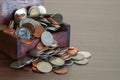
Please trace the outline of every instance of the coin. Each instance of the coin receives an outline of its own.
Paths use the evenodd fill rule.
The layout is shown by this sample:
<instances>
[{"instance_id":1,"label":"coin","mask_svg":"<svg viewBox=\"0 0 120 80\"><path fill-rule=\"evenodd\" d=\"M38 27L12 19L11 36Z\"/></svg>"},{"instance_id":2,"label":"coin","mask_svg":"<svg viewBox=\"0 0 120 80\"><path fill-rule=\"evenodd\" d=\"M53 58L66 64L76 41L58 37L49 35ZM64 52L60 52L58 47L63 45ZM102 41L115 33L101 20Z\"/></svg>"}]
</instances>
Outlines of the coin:
<instances>
[{"instance_id":1,"label":"coin","mask_svg":"<svg viewBox=\"0 0 120 80\"><path fill-rule=\"evenodd\" d=\"M42 53L43 54L44 53L43 50L40 50L35 48L31 50L27 53L31 56L36 57L40 57Z\"/></svg>"},{"instance_id":2,"label":"coin","mask_svg":"<svg viewBox=\"0 0 120 80\"><path fill-rule=\"evenodd\" d=\"M42 5L38 6L38 7L40 14L46 14L47 12L45 6Z\"/></svg>"},{"instance_id":3,"label":"coin","mask_svg":"<svg viewBox=\"0 0 120 80\"><path fill-rule=\"evenodd\" d=\"M71 57L73 60L83 60L85 58L84 55L80 54L77 54Z\"/></svg>"},{"instance_id":4,"label":"coin","mask_svg":"<svg viewBox=\"0 0 120 80\"><path fill-rule=\"evenodd\" d=\"M26 66L22 68L24 69L23 70L27 71L32 72L32 67L30 66Z\"/></svg>"},{"instance_id":5,"label":"coin","mask_svg":"<svg viewBox=\"0 0 120 80\"><path fill-rule=\"evenodd\" d=\"M74 61L75 64L82 65L88 64L88 59L84 59L79 61Z\"/></svg>"},{"instance_id":6,"label":"coin","mask_svg":"<svg viewBox=\"0 0 120 80\"><path fill-rule=\"evenodd\" d=\"M51 46L54 42L54 41L53 37L51 33L47 31L44 31L41 36L41 39L42 43L46 46Z\"/></svg>"},{"instance_id":7,"label":"coin","mask_svg":"<svg viewBox=\"0 0 120 80\"><path fill-rule=\"evenodd\" d=\"M54 14L52 17L51 15L52 19L53 19L59 23L59 24L62 23L63 20L63 16L61 14L57 13L58 14Z\"/></svg>"},{"instance_id":8,"label":"coin","mask_svg":"<svg viewBox=\"0 0 120 80\"><path fill-rule=\"evenodd\" d=\"M43 49L44 45L43 46L42 42L38 42L36 46L37 49Z\"/></svg>"},{"instance_id":9,"label":"coin","mask_svg":"<svg viewBox=\"0 0 120 80\"><path fill-rule=\"evenodd\" d=\"M65 64L65 62L62 58L56 57L51 57L49 60L50 63L57 66L61 66Z\"/></svg>"},{"instance_id":10,"label":"coin","mask_svg":"<svg viewBox=\"0 0 120 80\"><path fill-rule=\"evenodd\" d=\"M27 10L24 8L20 8L22 9L17 9L14 14L15 21L19 21L20 19L28 17L27 16Z\"/></svg>"},{"instance_id":11,"label":"coin","mask_svg":"<svg viewBox=\"0 0 120 80\"><path fill-rule=\"evenodd\" d=\"M10 64L10 67L13 68L18 69L24 67L26 64L18 60L19 61L16 61Z\"/></svg>"},{"instance_id":12,"label":"coin","mask_svg":"<svg viewBox=\"0 0 120 80\"><path fill-rule=\"evenodd\" d=\"M66 66L70 66L73 65L74 61L73 63L73 60L66 60L64 65Z\"/></svg>"},{"instance_id":13,"label":"coin","mask_svg":"<svg viewBox=\"0 0 120 80\"><path fill-rule=\"evenodd\" d=\"M47 73L52 71L52 65L50 63L42 61L43 62L40 62L37 64L37 68L40 72Z\"/></svg>"},{"instance_id":14,"label":"coin","mask_svg":"<svg viewBox=\"0 0 120 80\"><path fill-rule=\"evenodd\" d=\"M26 44L30 44L34 41L31 39L21 39L21 42Z\"/></svg>"},{"instance_id":15,"label":"coin","mask_svg":"<svg viewBox=\"0 0 120 80\"><path fill-rule=\"evenodd\" d=\"M41 37L42 34L44 30L42 26L40 25L36 25L34 26L35 30L35 33L33 35L38 38Z\"/></svg>"},{"instance_id":16,"label":"coin","mask_svg":"<svg viewBox=\"0 0 120 80\"><path fill-rule=\"evenodd\" d=\"M68 71L69 70L65 67L60 67L58 68L54 68L53 71L54 73L64 75L62 74L66 74Z\"/></svg>"},{"instance_id":17,"label":"coin","mask_svg":"<svg viewBox=\"0 0 120 80\"><path fill-rule=\"evenodd\" d=\"M39 72L37 68L36 67L32 67L32 70L35 72Z\"/></svg>"},{"instance_id":18,"label":"coin","mask_svg":"<svg viewBox=\"0 0 120 80\"><path fill-rule=\"evenodd\" d=\"M16 31L14 29L6 28L2 31L5 33L10 34L12 34Z\"/></svg>"},{"instance_id":19,"label":"coin","mask_svg":"<svg viewBox=\"0 0 120 80\"><path fill-rule=\"evenodd\" d=\"M28 12L29 16L38 16L40 13L38 6L31 6Z\"/></svg>"},{"instance_id":20,"label":"coin","mask_svg":"<svg viewBox=\"0 0 120 80\"><path fill-rule=\"evenodd\" d=\"M30 39L31 38L30 33L30 32L27 28L23 27L19 27L21 28L17 28L17 31L16 29L15 34L21 38L28 39Z\"/></svg>"},{"instance_id":21,"label":"coin","mask_svg":"<svg viewBox=\"0 0 120 80\"><path fill-rule=\"evenodd\" d=\"M85 58L90 58L91 57L91 53L87 51L79 51L78 54L80 54L84 55Z\"/></svg>"},{"instance_id":22,"label":"coin","mask_svg":"<svg viewBox=\"0 0 120 80\"><path fill-rule=\"evenodd\" d=\"M66 52L71 55L76 55L78 51L78 49L74 47L70 48L72 47L68 48L68 50Z\"/></svg>"},{"instance_id":23,"label":"coin","mask_svg":"<svg viewBox=\"0 0 120 80\"><path fill-rule=\"evenodd\" d=\"M37 64L42 61L44 60L39 59L37 60L32 62L32 66L36 68L37 68Z\"/></svg>"}]
</instances>

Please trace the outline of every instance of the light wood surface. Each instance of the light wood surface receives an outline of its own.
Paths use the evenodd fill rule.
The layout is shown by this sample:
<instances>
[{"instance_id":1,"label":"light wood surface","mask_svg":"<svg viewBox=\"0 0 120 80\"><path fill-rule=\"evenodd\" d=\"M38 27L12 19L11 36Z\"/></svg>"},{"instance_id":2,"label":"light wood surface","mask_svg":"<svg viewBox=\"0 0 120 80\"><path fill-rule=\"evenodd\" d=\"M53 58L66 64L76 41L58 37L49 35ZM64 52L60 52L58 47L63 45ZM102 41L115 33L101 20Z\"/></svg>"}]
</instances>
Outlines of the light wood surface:
<instances>
[{"instance_id":1,"label":"light wood surface","mask_svg":"<svg viewBox=\"0 0 120 80\"><path fill-rule=\"evenodd\" d=\"M58 75L53 73L43 74L28 72L20 70L16 70L9 68L9 64L13 61L1 53L0 56L0 80L120 80L120 1L118 0L44 0L44 5L46 6L48 14L49 13L61 13L64 17L64 22L71 24L71 46L77 47L81 51L83 50L88 51L92 53L92 58L90 58L89 63L89 64L84 66L74 65L69 67L69 72L65 75Z\"/></svg>"}]
</instances>

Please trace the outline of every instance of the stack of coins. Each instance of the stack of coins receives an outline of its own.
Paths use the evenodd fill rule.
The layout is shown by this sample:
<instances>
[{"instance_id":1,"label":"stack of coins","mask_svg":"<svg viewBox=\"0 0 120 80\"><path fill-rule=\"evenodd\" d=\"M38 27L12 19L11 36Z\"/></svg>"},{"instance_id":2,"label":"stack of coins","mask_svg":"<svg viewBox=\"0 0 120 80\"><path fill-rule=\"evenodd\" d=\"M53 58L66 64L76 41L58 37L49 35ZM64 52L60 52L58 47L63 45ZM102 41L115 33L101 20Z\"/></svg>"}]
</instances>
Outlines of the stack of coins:
<instances>
[{"instance_id":1,"label":"stack of coins","mask_svg":"<svg viewBox=\"0 0 120 80\"><path fill-rule=\"evenodd\" d=\"M62 75L62 74L66 74L68 71L68 66L72 66L74 63L78 65L84 65L88 64L89 60L90 56L91 58L91 53L86 51L80 51L76 48L75 47L61 48L58 47L54 48L50 48L44 49L44 45L43 47L42 43L38 43L37 47L36 45L36 48L33 49L28 52L27 55L22 58L21 58L16 61L12 63L11 63L10 67L17 69L22 68L24 70L28 71L32 72L30 71L41 73L49 73L53 71L54 73ZM38 46L39 45L42 48L37 48Z\"/></svg>"}]
</instances>

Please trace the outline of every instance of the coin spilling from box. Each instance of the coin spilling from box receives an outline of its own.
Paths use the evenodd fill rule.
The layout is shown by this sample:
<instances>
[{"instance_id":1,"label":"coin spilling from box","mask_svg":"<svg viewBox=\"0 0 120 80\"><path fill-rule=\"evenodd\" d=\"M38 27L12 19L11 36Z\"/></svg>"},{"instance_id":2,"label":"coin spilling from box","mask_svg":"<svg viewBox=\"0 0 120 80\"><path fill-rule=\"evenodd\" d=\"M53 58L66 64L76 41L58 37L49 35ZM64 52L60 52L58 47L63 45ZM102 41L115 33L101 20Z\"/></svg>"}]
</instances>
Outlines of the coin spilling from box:
<instances>
[{"instance_id":1,"label":"coin spilling from box","mask_svg":"<svg viewBox=\"0 0 120 80\"><path fill-rule=\"evenodd\" d=\"M63 16L60 14L59 13L55 14L47 14L46 8L43 6L31 6L28 10L25 8L17 9L14 14L14 20L12 21L10 21L10 23L8 27L3 28L3 25L0 29L1 30L5 33L10 34L16 34L14 35L21 39L21 42L25 44L31 44L33 41L33 39L39 39L39 41L34 48L30 49L26 54L26 55L22 57L10 64L10 67L16 69L23 69L23 70L36 72L43 73L48 73L53 71L54 73L59 74L65 74L69 71L67 67L70 66L72 66L74 63L78 65L84 65L88 64L89 60L91 56L91 53L86 51L79 51L79 49L75 47L71 47L63 48L59 47L51 32L51 31L53 32L59 30L63 26L59 25L61 24L63 20Z\"/></svg>"}]
</instances>

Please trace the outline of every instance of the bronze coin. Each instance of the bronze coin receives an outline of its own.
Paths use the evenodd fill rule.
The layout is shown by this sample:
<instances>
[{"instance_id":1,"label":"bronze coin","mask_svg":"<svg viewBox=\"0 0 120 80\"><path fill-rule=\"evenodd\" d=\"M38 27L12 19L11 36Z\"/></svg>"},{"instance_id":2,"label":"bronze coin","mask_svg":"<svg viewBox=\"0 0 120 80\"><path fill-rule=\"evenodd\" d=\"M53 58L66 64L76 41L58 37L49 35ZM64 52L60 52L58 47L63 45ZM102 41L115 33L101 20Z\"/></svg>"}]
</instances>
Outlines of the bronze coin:
<instances>
[{"instance_id":1,"label":"bronze coin","mask_svg":"<svg viewBox=\"0 0 120 80\"><path fill-rule=\"evenodd\" d=\"M37 60L33 62L32 61L32 66L36 68L37 68L37 64L42 61L44 61L39 59Z\"/></svg>"},{"instance_id":2,"label":"bronze coin","mask_svg":"<svg viewBox=\"0 0 120 80\"><path fill-rule=\"evenodd\" d=\"M30 44L34 41L31 39L21 39L21 42L26 44Z\"/></svg>"},{"instance_id":3,"label":"bronze coin","mask_svg":"<svg viewBox=\"0 0 120 80\"><path fill-rule=\"evenodd\" d=\"M32 67L32 70L35 72L39 72L37 68L36 67Z\"/></svg>"},{"instance_id":4,"label":"bronze coin","mask_svg":"<svg viewBox=\"0 0 120 80\"><path fill-rule=\"evenodd\" d=\"M21 25L26 28L30 31L30 32L32 36L35 31L34 26L34 25L30 23L25 23Z\"/></svg>"},{"instance_id":5,"label":"bronze coin","mask_svg":"<svg viewBox=\"0 0 120 80\"><path fill-rule=\"evenodd\" d=\"M78 51L78 49L74 47L70 48L72 47L68 48L68 50L66 52L71 55L76 55Z\"/></svg>"},{"instance_id":6,"label":"bronze coin","mask_svg":"<svg viewBox=\"0 0 120 80\"><path fill-rule=\"evenodd\" d=\"M38 38L39 38L44 30L42 26L40 25L35 25L34 27L35 31L33 35Z\"/></svg>"},{"instance_id":7,"label":"bronze coin","mask_svg":"<svg viewBox=\"0 0 120 80\"><path fill-rule=\"evenodd\" d=\"M44 50L48 50L50 48L48 47L43 45L42 42L39 42L36 46L37 49Z\"/></svg>"},{"instance_id":8,"label":"bronze coin","mask_svg":"<svg viewBox=\"0 0 120 80\"><path fill-rule=\"evenodd\" d=\"M42 42L38 42L38 45L37 43L36 48L41 50L42 48L43 50L44 44L43 46Z\"/></svg>"},{"instance_id":9,"label":"bronze coin","mask_svg":"<svg viewBox=\"0 0 120 80\"><path fill-rule=\"evenodd\" d=\"M13 29L7 28L2 31L5 33L12 34L16 31Z\"/></svg>"},{"instance_id":10,"label":"bronze coin","mask_svg":"<svg viewBox=\"0 0 120 80\"><path fill-rule=\"evenodd\" d=\"M26 66L22 69L26 71L32 72L32 67L30 66Z\"/></svg>"},{"instance_id":11,"label":"bronze coin","mask_svg":"<svg viewBox=\"0 0 120 80\"><path fill-rule=\"evenodd\" d=\"M67 73L68 71L69 70L65 67L61 67L53 69L53 72L57 74L61 74L62 75Z\"/></svg>"}]
</instances>

